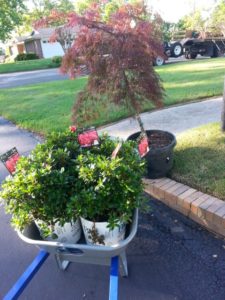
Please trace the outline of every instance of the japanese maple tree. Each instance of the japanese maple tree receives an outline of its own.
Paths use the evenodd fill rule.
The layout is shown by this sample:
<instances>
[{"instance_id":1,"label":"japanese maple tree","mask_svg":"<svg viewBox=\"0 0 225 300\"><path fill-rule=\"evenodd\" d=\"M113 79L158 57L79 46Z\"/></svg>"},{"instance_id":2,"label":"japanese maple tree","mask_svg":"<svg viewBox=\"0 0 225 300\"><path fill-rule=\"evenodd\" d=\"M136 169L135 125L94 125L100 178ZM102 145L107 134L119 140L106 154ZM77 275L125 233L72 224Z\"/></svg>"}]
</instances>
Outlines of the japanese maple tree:
<instances>
[{"instance_id":1,"label":"japanese maple tree","mask_svg":"<svg viewBox=\"0 0 225 300\"><path fill-rule=\"evenodd\" d=\"M154 105L158 106L162 105L163 91L162 85L159 77L155 71L153 65L154 59L158 56L163 56L161 33L160 32L160 19L152 16L150 18L146 9L142 2L134 4L126 4L121 6L104 21L101 14L100 5L96 3L84 12L82 16L76 13L70 13L67 17L67 22L66 26L73 28L79 26L79 30L71 48L66 53L64 57L61 69L63 73L69 73L72 77L76 77L80 72L82 65L86 65L90 72L86 88L79 95L73 108L73 122L79 125L84 118L91 117L92 112L90 108L85 110L85 106L86 102L92 102L94 108L96 101L102 101L102 96L107 97L107 100L119 105L126 105L132 114L136 116L142 132L144 132L144 128L140 116L140 112L143 104L147 101L151 101Z\"/></svg>"}]
</instances>

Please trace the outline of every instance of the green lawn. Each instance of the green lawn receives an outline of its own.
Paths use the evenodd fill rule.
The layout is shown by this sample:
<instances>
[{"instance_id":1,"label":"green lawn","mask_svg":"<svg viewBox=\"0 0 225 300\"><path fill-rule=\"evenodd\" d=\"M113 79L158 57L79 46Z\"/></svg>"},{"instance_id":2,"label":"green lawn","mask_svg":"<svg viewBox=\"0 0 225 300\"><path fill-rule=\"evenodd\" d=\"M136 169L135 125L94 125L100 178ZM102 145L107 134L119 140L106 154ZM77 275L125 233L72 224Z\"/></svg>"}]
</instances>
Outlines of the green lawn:
<instances>
[{"instance_id":1,"label":"green lawn","mask_svg":"<svg viewBox=\"0 0 225 300\"><path fill-rule=\"evenodd\" d=\"M70 124L71 109L77 94L86 84L88 78L81 78L79 79L53 82L33 85L10 89L2 89L0 93L0 114L24 128L45 134L54 130L62 130ZM219 95L222 95L225 70L225 58L213 59L186 62L167 65L157 68L157 70L163 80L166 93L165 102L165 106ZM96 112L94 118L87 121L87 125L95 125L97 126L105 124L127 117L129 114L125 107L119 107L105 101L95 106ZM143 112L153 108L151 103L146 103Z\"/></svg>"},{"instance_id":2,"label":"green lawn","mask_svg":"<svg viewBox=\"0 0 225 300\"><path fill-rule=\"evenodd\" d=\"M190 130L182 134L177 137L177 145L175 149L175 158L174 167L171 173L171 178L195 188L203 192L208 193L217 197L225 200L225 134L222 133L220 129L220 124L208 124L207 126L203 126L196 129Z\"/></svg>"},{"instance_id":3,"label":"green lawn","mask_svg":"<svg viewBox=\"0 0 225 300\"><path fill-rule=\"evenodd\" d=\"M186 102L188 100L200 99L202 98L211 97L222 94L224 78L225 74L225 57L221 58L189 61L185 62L168 65L166 65L163 67L159 67L157 70L164 82L164 87L166 91L167 95L165 100L165 104L168 105L182 102Z\"/></svg>"},{"instance_id":4,"label":"green lawn","mask_svg":"<svg viewBox=\"0 0 225 300\"><path fill-rule=\"evenodd\" d=\"M17 72L22 71L27 71L43 69L54 68L58 67L58 65L54 63L53 64L51 59L38 59L36 60L32 60L22 61L10 63L6 63L0 64L0 74L7 73Z\"/></svg>"}]
</instances>

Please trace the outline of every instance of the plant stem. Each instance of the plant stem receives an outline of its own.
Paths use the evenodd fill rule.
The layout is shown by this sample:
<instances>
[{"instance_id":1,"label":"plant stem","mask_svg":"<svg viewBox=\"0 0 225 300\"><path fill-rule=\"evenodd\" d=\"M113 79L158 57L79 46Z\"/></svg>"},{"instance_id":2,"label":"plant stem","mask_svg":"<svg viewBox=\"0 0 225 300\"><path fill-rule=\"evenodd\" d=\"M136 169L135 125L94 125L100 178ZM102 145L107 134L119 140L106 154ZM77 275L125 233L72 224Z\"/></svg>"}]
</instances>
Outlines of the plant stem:
<instances>
[{"instance_id":1,"label":"plant stem","mask_svg":"<svg viewBox=\"0 0 225 300\"><path fill-rule=\"evenodd\" d=\"M142 135L147 136L146 132L144 128L144 126L139 113L138 114L139 109L138 111L135 98L135 96L130 87L128 79L124 71L123 70L123 74L125 85L126 85L127 93L129 96L131 100L131 102L133 109L136 109L136 113L135 116L138 123L140 127Z\"/></svg>"},{"instance_id":2,"label":"plant stem","mask_svg":"<svg viewBox=\"0 0 225 300\"><path fill-rule=\"evenodd\" d=\"M136 119L140 127L141 131L142 134L146 135L146 131L145 131L143 123L141 118L139 114L136 114Z\"/></svg>"}]
</instances>

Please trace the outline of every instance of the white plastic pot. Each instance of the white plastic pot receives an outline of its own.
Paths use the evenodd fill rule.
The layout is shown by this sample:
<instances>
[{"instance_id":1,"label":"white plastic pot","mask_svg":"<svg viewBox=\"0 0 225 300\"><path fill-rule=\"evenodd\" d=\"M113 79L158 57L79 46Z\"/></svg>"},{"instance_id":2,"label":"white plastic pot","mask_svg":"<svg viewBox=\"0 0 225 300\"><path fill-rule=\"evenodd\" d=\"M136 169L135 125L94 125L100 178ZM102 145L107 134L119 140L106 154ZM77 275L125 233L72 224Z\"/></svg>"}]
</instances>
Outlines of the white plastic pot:
<instances>
[{"instance_id":1,"label":"white plastic pot","mask_svg":"<svg viewBox=\"0 0 225 300\"><path fill-rule=\"evenodd\" d=\"M58 222L54 225L54 229L51 236L45 237L44 236L44 240L50 241L54 241L64 243L77 243L81 236L81 227L79 219L77 219L76 222L69 222L64 224L64 226L60 226ZM35 221L36 224L39 230L41 235L43 236L42 233L40 226L39 225L43 222L41 221ZM57 236L56 238L53 238L52 235Z\"/></svg>"},{"instance_id":2,"label":"white plastic pot","mask_svg":"<svg viewBox=\"0 0 225 300\"><path fill-rule=\"evenodd\" d=\"M87 244L91 245L95 244L96 245L115 246L116 245L125 238L125 232L126 226L124 223L120 223L120 225L111 230L107 227L108 223L109 222L95 222L89 221L81 217L81 222L83 229L84 234Z\"/></svg>"}]
</instances>

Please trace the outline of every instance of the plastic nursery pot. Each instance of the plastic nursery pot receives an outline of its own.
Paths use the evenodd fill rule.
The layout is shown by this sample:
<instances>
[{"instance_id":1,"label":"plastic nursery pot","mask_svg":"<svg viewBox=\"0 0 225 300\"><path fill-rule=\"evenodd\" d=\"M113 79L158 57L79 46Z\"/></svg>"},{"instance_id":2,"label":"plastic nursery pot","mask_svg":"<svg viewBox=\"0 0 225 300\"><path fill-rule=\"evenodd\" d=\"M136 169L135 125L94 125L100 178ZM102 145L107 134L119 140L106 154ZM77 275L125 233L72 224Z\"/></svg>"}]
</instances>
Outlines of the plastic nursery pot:
<instances>
[{"instance_id":1,"label":"plastic nursery pot","mask_svg":"<svg viewBox=\"0 0 225 300\"><path fill-rule=\"evenodd\" d=\"M64 224L64 226L60 226L58 222L54 225L54 229L51 236L45 237L43 236L42 231L39 225L41 225L42 221L35 221L36 226L37 226L42 237L47 241L52 241L64 243L77 243L81 236L81 229L80 220L78 219L77 218L76 222L69 222ZM53 234L55 237L54 239L52 236Z\"/></svg>"},{"instance_id":2,"label":"plastic nursery pot","mask_svg":"<svg viewBox=\"0 0 225 300\"><path fill-rule=\"evenodd\" d=\"M147 177L153 179L162 177L166 176L171 169L173 165L173 157L174 159L173 149L176 144L176 140L175 136L171 133L166 131L158 130L145 130L149 141L149 146L150 150L144 157L147 162ZM139 136L141 132L137 132L128 137L128 140L136 140Z\"/></svg>"},{"instance_id":3,"label":"plastic nursery pot","mask_svg":"<svg viewBox=\"0 0 225 300\"><path fill-rule=\"evenodd\" d=\"M123 223L111 230L107 227L108 223L106 222L95 222L89 221L81 217L81 222L83 229L84 234L87 244L91 245L95 244L96 245L110 246L114 246L118 244L123 240L124 240L125 235L126 225Z\"/></svg>"}]
</instances>

